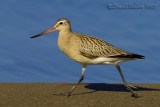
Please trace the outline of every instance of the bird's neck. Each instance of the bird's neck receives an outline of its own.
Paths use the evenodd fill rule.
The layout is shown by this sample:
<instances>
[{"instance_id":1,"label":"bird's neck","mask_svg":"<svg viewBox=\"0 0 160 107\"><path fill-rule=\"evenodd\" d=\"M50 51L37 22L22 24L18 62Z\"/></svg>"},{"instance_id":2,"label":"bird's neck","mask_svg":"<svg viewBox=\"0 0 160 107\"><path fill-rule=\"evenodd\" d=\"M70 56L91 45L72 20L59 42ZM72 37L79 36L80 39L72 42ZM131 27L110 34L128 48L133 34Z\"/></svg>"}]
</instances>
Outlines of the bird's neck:
<instances>
[{"instance_id":1,"label":"bird's neck","mask_svg":"<svg viewBox=\"0 0 160 107\"><path fill-rule=\"evenodd\" d=\"M71 28L65 28L67 29L63 29L59 31L59 35L67 35L71 33L72 33L72 32Z\"/></svg>"},{"instance_id":2,"label":"bird's neck","mask_svg":"<svg viewBox=\"0 0 160 107\"><path fill-rule=\"evenodd\" d=\"M70 39L72 35L72 33L71 29L64 29L60 31L59 31L58 44L62 44L60 45L65 44L66 44Z\"/></svg>"},{"instance_id":3,"label":"bird's neck","mask_svg":"<svg viewBox=\"0 0 160 107\"><path fill-rule=\"evenodd\" d=\"M61 51L67 55L68 57L68 52L70 44L69 46L70 39L72 38L72 31L70 30L61 30L60 32L59 30L58 44L59 47Z\"/></svg>"},{"instance_id":4,"label":"bird's neck","mask_svg":"<svg viewBox=\"0 0 160 107\"><path fill-rule=\"evenodd\" d=\"M70 27L68 27L68 28L60 30L59 33L59 38L58 38L60 41L67 42L71 35L72 35L72 31Z\"/></svg>"}]
</instances>

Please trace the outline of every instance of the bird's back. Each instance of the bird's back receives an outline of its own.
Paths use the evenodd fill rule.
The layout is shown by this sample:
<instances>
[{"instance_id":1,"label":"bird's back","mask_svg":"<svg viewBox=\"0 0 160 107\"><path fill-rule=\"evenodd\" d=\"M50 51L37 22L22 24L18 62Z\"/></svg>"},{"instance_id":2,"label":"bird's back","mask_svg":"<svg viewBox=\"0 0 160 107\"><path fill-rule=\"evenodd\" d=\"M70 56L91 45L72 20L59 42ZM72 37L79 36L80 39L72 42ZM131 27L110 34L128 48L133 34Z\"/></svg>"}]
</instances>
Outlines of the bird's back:
<instances>
[{"instance_id":1,"label":"bird's back","mask_svg":"<svg viewBox=\"0 0 160 107\"><path fill-rule=\"evenodd\" d=\"M131 55L131 53L129 53L112 45L106 42L105 41L95 37L81 34L78 33L77 35L79 36L81 44L80 43L79 51L83 54L89 55L97 57L106 57L110 56L123 55Z\"/></svg>"}]
</instances>

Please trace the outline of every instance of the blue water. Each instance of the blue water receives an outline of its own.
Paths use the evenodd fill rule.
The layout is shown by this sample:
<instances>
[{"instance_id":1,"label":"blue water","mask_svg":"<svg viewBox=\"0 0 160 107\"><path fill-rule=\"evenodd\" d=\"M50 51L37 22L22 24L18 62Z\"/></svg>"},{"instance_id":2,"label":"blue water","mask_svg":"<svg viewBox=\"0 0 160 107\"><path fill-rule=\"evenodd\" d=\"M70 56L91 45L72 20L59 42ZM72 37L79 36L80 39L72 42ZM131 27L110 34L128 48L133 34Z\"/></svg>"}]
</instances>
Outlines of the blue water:
<instances>
[{"instance_id":1,"label":"blue water","mask_svg":"<svg viewBox=\"0 0 160 107\"><path fill-rule=\"evenodd\" d=\"M71 60L60 51L57 45L58 32L54 32L38 38L32 39L28 38L45 30L54 25L56 20L64 17L70 20L72 27L72 31L94 36L95 36L104 40L111 44L129 52L140 54L146 56L146 60L140 60L121 63L120 65L127 81L131 83L160 83L160 45L160 22L159 24L160 16L160 4L154 0L149 2L146 0L141 1L137 0L132 1L124 0L103 0L99 1L95 0L78 1L72 0L34 0L1 0L0 3L0 82L19 82L17 83L26 82L77 82L81 74L81 65ZM118 83L122 82L118 71L111 65L96 65L88 66L85 74L85 78L83 82L94 83ZM118 6L129 5L142 7L144 8L135 9L127 8L119 9ZM148 4L152 4L156 6L153 9L144 7ZM108 6L112 6L112 8L107 8Z\"/></svg>"}]
</instances>

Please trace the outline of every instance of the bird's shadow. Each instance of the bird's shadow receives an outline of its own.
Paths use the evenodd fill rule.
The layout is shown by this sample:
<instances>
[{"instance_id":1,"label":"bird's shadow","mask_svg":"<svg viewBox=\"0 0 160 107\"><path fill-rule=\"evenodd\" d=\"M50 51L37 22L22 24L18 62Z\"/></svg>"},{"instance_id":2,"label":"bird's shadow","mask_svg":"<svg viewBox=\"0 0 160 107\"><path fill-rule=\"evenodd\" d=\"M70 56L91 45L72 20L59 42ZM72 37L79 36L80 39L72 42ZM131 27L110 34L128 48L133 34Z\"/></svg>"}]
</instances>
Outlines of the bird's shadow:
<instances>
[{"instance_id":1,"label":"bird's shadow","mask_svg":"<svg viewBox=\"0 0 160 107\"><path fill-rule=\"evenodd\" d=\"M93 93L99 91L111 91L124 92L128 92L128 91L124 85L122 84L113 84L99 83L92 83L88 84L84 87L89 89L92 90L92 91L82 93L74 94L75 95L86 94ZM132 88L133 91L160 91L160 89L148 88L144 87L134 86L137 88Z\"/></svg>"},{"instance_id":2,"label":"bird's shadow","mask_svg":"<svg viewBox=\"0 0 160 107\"><path fill-rule=\"evenodd\" d=\"M88 84L84 87L86 88L97 91L112 91L127 92L128 91L124 85L122 84L113 84L99 83L90 83L92 84ZM135 86L137 88L131 88L135 91L160 91L160 89L147 88L143 87Z\"/></svg>"},{"instance_id":3,"label":"bird's shadow","mask_svg":"<svg viewBox=\"0 0 160 107\"><path fill-rule=\"evenodd\" d=\"M124 92L128 92L128 91L124 85L122 84L114 84L100 83L90 83L88 84L84 83L87 84L83 87L90 89L92 91L82 92L84 93L79 93L75 94L75 93L71 95L89 94L92 93L99 91L111 91ZM143 87L138 86L134 85L136 88L131 88L135 91L160 91L160 89L149 88ZM65 97L65 94L63 93L61 94L56 94L59 95L64 95ZM55 93L54 95L56 95Z\"/></svg>"}]
</instances>

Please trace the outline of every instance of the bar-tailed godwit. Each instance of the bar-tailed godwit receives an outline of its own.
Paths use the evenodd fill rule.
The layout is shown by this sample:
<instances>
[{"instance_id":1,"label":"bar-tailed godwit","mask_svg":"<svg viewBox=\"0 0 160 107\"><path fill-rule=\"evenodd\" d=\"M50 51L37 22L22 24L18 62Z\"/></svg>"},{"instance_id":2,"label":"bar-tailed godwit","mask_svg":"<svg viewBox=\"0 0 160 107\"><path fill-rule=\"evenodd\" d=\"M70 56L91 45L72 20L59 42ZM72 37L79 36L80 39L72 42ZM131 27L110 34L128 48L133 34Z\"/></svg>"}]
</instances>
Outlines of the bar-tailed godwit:
<instances>
[{"instance_id":1,"label":"bar-tailed godwit","mask_svg":"<svg viewBox=\"0 0 160 107\"><path fill-rule=\"evenodd\" d=\"M75 61L81 64L82 66L82 74L79 80L71 89L67 94L67 96L70 96L73 91L77 86L84 78L84 75L87 65L102 65L109 64L115 66L119 72L125 87L131 92L133 97L138 97L138 95L130 88L135 86L128 85L126 81L125 80L120 67L118 64L121 62L129 61L131 60L144 59L144 56L127 52L123 50L113 46L110 44L98 38L91 36L86 35L79 33L72 32L71 27L69 20L65 18L60 18L62 19L57 20L54 26L47 30L41 33L31 37L32 38L33 38L55 31L59 31L58 44L60 50L70 58Z\"/></svg>"}]
</instances>

